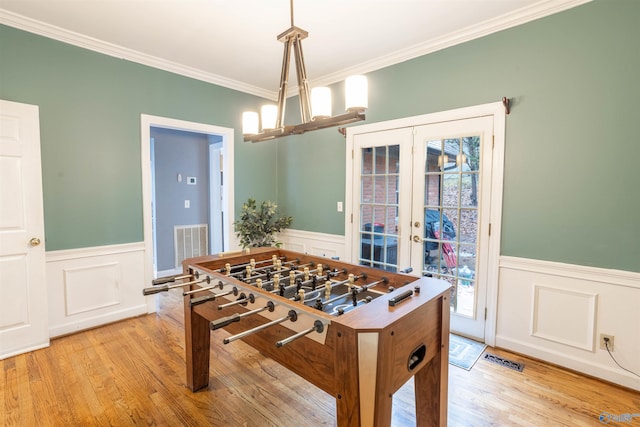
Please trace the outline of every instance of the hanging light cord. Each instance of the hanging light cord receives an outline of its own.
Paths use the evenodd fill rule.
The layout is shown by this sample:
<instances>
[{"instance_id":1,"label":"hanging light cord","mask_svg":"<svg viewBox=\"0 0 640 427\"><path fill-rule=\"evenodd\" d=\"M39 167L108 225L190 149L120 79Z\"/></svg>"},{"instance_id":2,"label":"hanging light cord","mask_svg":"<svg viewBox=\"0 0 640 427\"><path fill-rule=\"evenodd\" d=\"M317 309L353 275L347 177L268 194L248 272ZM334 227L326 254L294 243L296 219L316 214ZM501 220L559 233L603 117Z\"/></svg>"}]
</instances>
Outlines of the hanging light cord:
<instances>
[{"instance_id":1,"label":"hanging light cord","mask_svg":"<svg viewBox=\"0 0 640 427\"><path fill-rule=\"evenodd\" d=\"M635 372L621 366L612 354L609 348L609 343L608 339L605 339L605 345L606 349L610 356L617 366L626 371L640 378L640 375Z\"/></svg>"}]
</instances>

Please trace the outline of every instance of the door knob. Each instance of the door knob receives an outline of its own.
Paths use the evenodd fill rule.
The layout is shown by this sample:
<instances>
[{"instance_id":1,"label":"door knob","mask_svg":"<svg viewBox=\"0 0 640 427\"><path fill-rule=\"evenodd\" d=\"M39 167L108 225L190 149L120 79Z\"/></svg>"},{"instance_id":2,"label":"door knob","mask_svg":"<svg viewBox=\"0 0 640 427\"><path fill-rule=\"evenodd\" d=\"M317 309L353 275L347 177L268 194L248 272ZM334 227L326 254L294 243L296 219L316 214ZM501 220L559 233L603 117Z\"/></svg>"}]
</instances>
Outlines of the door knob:
<instances>
[{"instance_id":1,"label":"door knob","mask_svg":"<svg viewBox=\"0 0 640 427\"><path fill-rule=\"evenodd\" d=\"M414 235L413 237L413 241L416 242L421 242L422 239L421 238L419 235Z\"/></svg>"},{"instance_id":2,"label":"door knob","mask_svg":"<svg viewBox=\"0 0 640 427\"><path fill-rule=\"evenodd\" d=\"M415 221L417 222L414 222L414 227L419 228L421 225L419 221Z\"/></svg>"},{"instance_id":3,"label":"door knob","mask_svg":"<svg viewBox=\"0 0 640 427\"><path fill-rule=\"evenodd\" d=\"M35 237L33 238L31 238L29 242L31 246L36 246L40 245L41 241L39 238Z\"/></svg>"}]
</instances>

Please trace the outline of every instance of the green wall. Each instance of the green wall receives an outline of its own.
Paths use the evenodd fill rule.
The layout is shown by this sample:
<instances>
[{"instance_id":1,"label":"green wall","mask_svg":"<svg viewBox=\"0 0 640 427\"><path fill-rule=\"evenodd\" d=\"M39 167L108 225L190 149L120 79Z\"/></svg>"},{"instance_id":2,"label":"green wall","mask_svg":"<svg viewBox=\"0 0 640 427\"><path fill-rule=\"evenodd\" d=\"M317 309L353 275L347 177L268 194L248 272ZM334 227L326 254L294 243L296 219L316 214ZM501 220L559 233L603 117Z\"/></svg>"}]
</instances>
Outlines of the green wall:
<instances>
[{"instance_id":1,"label":"green wall","mask_svg":"<svg viewBox=\"0 0 640 427\"><path fill-rule=\"evenodd\" d=\"M374 72L369 74L369 123L499 101L504 95L512 98L514 106L507 120L502 238L501 253L505 255L640 272L640 145L634 125L640 117L640 0L599 0L549 17ZM335 201L344 200L345 157L344 140L334 129L300 136L300 141L279 141L279 204L295 219L294 228L338 234L344 234L344 216L336 212ZM320 160L316 163L307 159L317 155ZM342 93L341 87L333 87L333 93Z\"/></svg>"},{"instance_id":2,"label":"green wall","mask_svg":"<svg viewBox=\"0 0 640 427\"><path fill-rule=\"evenodd\" d=\"M505 95L515 102L507 121L502 243L502 255L640 272L640 142L633 127L639 116L640 83L640 2L633 0L598 0L594 2L454 47L370 73L368 123L499 101ZM236 210L247 197L278 200L282 212L293 216L296 229L343 235L344 215L337 213L335 203L345 198L345 140L334 128L257 144L244 144L240 134L240 111L261 105L257 97L99 54L6 27L0 26L0 98L40 105L47 250L51 250L142 241L142 217L140 171L140 117L142 113L236 128ZM288 113L296 115L297 99L290 99ZM334 94L343 92L340 84L333 86ZM333 110L339 112L339 98Z\"/></svg>"},{"instance_id":3,"label":"green wall","mask_svg":"<svg viewBox=\"0 0 640 427\"><path fill-rule=\"evenodd\" d=\"M242 141L240 111L256 105L260 98L86 50L4 26L0 26L0 99L39 105L40 112L45 228L47 251L143 241L140 135L140 114L146 114L235 128L235 153L236 169L251 170L252 174L240 173L235 176L236 211L240 209L242 201L249 197L276 199L276 173L269 165L276 154L272 147L246 144Z\"/></svg>"}]
</instances>

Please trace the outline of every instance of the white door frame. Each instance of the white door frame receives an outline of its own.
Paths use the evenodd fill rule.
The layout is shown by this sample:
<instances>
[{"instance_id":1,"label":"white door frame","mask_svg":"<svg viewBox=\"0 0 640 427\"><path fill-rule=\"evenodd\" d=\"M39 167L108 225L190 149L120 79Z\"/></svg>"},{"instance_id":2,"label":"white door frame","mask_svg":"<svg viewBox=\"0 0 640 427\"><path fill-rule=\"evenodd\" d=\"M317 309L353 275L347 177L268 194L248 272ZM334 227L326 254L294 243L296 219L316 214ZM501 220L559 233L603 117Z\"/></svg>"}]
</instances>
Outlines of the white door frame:
<instances>
[{"instance_id":1,"label":"white door frame","mask_svg":"<svg viewBox=\"0 0 640 427\"><path fill-rule=\"evenodd\" d=\"M209 244L211 253L218 253L226 250L225 240L228 240L227 234L230 232L222 226L224 213L222 197L222 184L227 177L220 177L224 172L224 168L223 164L224 158L222 152L222 145L218 143L209 143L209 182L210 186L209 197ZM222 229L222 239L218 238L219 234Z\"/></svg>"},{"instance_id":2,"label":"white door frame","mask_svg":"<svg viewBox=\"0 0 640 427\"><path fill-rule=\"evenodd\" d=\"M357 247L353 243L353 231L352 217L358 213L354 212L353 191L353 180L357 179L357 172L354 167L354 139L355 135L388 130L432 124L442 122L486 116L493 116L494 129L493 172L491 196L491 212L490 216L491 234L488 253L487 289L485 343L491 346L495 345L497 318L497 307L499 263L501 231L504 159L506 113L502 102L486 104L381 122L354 126L346 128L346 171L345 206L345 253L348 257L347 262L357 259Z\"/></svg>"},{"instance_id":3,"label":"white door frame","mask_svg":"<svg viewBox=\"0 0 640 427\"><path fill-rule=\"evenodd\" d=\"M222 206L225 211L223 228L230 231L224 235L224 248L231 251L238 247L237 241L230 239L234 214L234 174L233 170L234 160L234 129L211 125L151 115L141 114L141 156L142 178L143 212L143 231L145 251L145 283L150 284L154 277L153 258L153 240L151 204L152 200L150 135L152 127L165 128L182 131L221 135L222 139L223 167L225 178L222 195ZM147 297L147 307L149 313L155 311L154 298Z\"/></svg>"}]
</instances>

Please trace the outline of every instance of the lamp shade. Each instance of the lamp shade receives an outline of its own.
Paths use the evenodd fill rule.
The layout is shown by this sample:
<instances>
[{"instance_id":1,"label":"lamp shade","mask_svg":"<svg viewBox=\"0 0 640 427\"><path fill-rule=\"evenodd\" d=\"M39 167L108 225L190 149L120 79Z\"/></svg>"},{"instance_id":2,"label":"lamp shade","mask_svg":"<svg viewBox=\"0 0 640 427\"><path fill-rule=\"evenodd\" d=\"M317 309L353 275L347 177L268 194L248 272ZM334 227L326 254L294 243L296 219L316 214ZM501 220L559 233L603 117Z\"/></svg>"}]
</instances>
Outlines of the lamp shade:
<instances>
[{"instance_id":1,"label":"lamp shade","mask_svg":"<svg viewBox=\"0 0 640 427\"><path fill-rule=\"evenodd\" d=\"M259 130L259 116L257 112L243 112L242 118L243 134L246 135L253 134L258 134Z\"/></svg>"},{"instance_id":2,"label":"lamp shade","mask_svg":"<svg viewBox=\"0 0 640 427\"><path fill-rule=\"evenodd\" d=\"M311 92L311 104L312 118L323 117L331 117L331 90L327 87L314 87Z\"/></svg>"},{"instance_id":3,"label":"lamp shade","mask_svg":"<svg viewBox=\"0 0 640 427\"><path fill-rule=\"evenodd\" d=\"M368 108L368 89L367 78L361 75L349 76L345 81L345 108L347 111L354 110L362 110Z\"/></svg>"},{"instance_id":4,"label":"lamp shade","mask_svg":"<svg viewBox=\"0 0 640 427\"><path fill-rule=\"evenodd\" d=\"M262 130L268 130L275 129L278 111L277 110L277 106L273 104L262 105L261 110Z\"/></svg>"}]
</instances>

